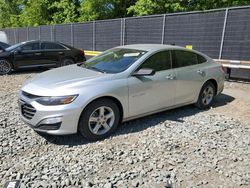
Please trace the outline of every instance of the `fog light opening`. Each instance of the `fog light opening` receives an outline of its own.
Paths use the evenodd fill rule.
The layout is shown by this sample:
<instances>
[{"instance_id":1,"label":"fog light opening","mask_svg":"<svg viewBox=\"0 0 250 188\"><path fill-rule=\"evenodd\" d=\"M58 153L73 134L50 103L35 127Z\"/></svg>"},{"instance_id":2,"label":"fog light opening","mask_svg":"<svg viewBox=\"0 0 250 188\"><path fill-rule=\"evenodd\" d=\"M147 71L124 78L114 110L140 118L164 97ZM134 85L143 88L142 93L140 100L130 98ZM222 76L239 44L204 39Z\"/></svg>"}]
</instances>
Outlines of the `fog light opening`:
<instances>
[{"instance_id":1,"label":"fog light opening","mask_svg":"<svg viewBox=\"0 0 250 188\"><path fill-rule=\"evenodd\" d=\"M43 120L39 123L39 125L44 124L55 124L63 122L62 121L62 117L55 117L51 118L47 118Z\"/></svg>"}]
</instances>

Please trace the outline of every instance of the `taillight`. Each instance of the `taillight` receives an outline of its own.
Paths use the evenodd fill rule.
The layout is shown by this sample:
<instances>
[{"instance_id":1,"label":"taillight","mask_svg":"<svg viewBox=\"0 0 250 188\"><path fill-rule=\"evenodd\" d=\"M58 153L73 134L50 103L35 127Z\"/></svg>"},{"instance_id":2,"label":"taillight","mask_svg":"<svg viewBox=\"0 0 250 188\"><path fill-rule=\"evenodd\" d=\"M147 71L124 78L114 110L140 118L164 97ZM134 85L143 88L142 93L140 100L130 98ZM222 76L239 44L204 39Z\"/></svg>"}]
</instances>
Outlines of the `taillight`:
<instances>
[{"instance_id":1,"label":"taillight","mask_svg":"<svg viewBox=\"0 0 250 188\"><path fill-rule=\"evenodd\" d=\"M85 53L83 49L81 49L82 55L85 56Z\"/></svg>"}]
</instances>

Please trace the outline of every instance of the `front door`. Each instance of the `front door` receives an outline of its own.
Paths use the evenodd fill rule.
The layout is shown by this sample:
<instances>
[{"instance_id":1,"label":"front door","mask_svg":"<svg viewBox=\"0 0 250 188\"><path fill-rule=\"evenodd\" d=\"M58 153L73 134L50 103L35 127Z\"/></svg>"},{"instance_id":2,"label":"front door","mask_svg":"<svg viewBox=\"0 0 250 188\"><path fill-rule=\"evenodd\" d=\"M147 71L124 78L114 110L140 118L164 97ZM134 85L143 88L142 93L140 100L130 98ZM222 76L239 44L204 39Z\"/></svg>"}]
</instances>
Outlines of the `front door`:
<instances>
[{"instance_id":1,"label":"front door","mask_svg":"<svg viewBox=\"0 0 250 188\"><path fill-rule=\"evenodd\" d=\"M161 51L153 55L144 62L139 68L150 68L156 71L155 75L149 76L144 76L136 77L132 76L128 79L129 95L129 112L130 116L135 116L154 111L160 110L164 108L169 107L174 105L175 97L176 83L175 76L175 72L171 68L171 60L169 51Z\"/></svg>"},{"instance_id":2,"label":"front door","mask_svg":"<svg viewBox=\"0 0 250 188\"><path fill-rule=\"evenodd\" d=\"M15 52L14 57L14 61L16 65L20 68L33 67L39 66L42 62L41 57L42 57L42 53L40 49L40 43L38 42L31 42L26 44L25 44L22 46Z\"/></svg>"}]
</instances>

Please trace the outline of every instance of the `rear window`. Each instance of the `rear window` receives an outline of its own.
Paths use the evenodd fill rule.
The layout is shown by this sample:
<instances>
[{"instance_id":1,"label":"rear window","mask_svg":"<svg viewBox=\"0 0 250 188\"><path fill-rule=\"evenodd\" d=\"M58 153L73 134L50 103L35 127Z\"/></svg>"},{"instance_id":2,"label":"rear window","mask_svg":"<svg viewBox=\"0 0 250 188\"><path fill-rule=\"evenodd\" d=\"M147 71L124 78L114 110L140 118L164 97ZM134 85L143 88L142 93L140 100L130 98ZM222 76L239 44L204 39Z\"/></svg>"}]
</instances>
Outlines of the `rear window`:
<instances>
[{"instance_id":1,"label":"rear window","mask_svg":"<svg viewBox=\"0 0 250 188\"><path fill-rule=\"evenodd\" d=\"M179 50L175 50L173 51L172 52L172 58L173 64L173 68L183 67L193 65L198 64L198 61L197 54L192 52L186 51L182 50L184 51Z\"/></svg>"},{"instance_id":2,"label":"rear window","mask_svg":"<svg viewBox=\"0 0 250 188\"><path fill-rule=\"evenodd\" d=\"M204 63L208 60L206 58L202 56L197 54L198 62L199 64Z\"/></svg>"}]
</instances>

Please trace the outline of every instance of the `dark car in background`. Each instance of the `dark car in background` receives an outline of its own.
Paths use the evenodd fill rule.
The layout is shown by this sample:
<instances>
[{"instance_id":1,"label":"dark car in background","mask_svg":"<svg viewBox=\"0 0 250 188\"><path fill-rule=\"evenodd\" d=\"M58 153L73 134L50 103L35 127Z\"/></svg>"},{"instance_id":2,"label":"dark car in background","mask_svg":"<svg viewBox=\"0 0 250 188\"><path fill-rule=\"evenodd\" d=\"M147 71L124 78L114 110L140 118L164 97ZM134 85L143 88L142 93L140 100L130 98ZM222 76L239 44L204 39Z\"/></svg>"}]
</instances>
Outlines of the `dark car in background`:
<instances>
[{"instance_id":1,"label":"dark car in background","mask_svg":"<svg viewBox=\"0 0 250 188\"><path fill-rule=\"evenodd\" d=\"M7 48L10 46L10 45L0 41L0 52L2 52Z\"/></svg>"},{"instance_id":2,"label":"dark car in background","mask_svg":"<svg viewBox=\"0 0 250 188\"><path fill-rule=\"evenodd\" d=\"M11 46L7 48L2 52L0 54L0 75L8 74L13 70L25 68L44 67L58 67L66 65L73 64L78 62L82 62L86 60L85 56L84 51L59 42L43 41L25 41L27 42L22 42Z\"/></svg>"}]
</instances>

